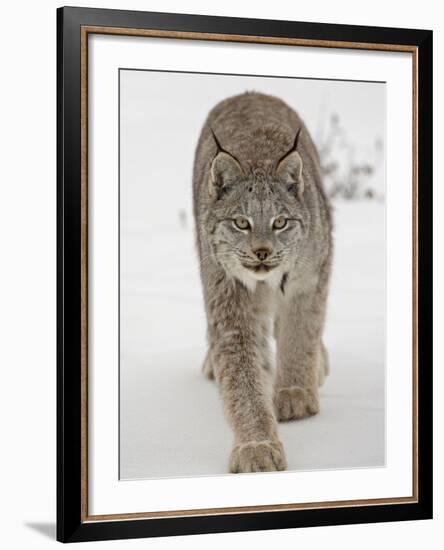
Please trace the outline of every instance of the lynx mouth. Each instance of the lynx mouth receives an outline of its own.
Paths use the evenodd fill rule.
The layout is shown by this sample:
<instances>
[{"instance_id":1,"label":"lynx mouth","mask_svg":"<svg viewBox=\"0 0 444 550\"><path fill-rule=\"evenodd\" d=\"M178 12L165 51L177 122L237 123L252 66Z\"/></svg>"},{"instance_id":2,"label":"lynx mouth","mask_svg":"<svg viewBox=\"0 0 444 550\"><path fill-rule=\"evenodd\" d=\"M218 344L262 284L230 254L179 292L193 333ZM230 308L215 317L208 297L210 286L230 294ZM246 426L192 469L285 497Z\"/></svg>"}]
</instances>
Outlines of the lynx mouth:
<instances>
[{"instance_id":1,"label":"lynx mouth","mask_svg":"<svg viewBox=\"0 0 444 550\"><path fill-rule=\"evenodd\" d=\"M273 270L276 266L277 265L268 265L263 263L259 263L259 264L252 265L242 264L244 268L245 268L255 273L260 274L265 274Z\"/></svg>"}]
</instances>

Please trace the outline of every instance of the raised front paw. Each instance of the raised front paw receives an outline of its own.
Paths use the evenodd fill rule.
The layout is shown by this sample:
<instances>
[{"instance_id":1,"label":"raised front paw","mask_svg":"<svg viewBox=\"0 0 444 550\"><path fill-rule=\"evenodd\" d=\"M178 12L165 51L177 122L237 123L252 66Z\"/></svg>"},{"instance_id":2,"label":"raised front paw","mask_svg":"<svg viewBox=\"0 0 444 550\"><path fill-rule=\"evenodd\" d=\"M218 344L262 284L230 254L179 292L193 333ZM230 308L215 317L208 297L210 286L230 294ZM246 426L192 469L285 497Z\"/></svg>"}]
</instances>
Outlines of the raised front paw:
<instances>
[{"instance_id":1,"label":"raised front paw","mask_svg":"<svg viewBox=\"0 0 444 550\"><path fill-rule=\"evenodd\" d=\"M295 419L299 419L319 413L319 399L317 389L303 388L296 386L290 387L277 388L275 391L274 403L277 417L279 421L287 421Z\"/></svg>"},{"instance_id":2,"label":"raised front paw","mask_svg":"<svg viewBox=\"0 0 444 550\"><path fill-rule=\"evenodd\" d=\"M253 441L237 445L233 448L230 459L230 473L237 473L262 472L271 471L278 471L286 469L287 465L285 456L282 444L277 440L265 440L263 441Z\"/></svg>"}]
</instances>

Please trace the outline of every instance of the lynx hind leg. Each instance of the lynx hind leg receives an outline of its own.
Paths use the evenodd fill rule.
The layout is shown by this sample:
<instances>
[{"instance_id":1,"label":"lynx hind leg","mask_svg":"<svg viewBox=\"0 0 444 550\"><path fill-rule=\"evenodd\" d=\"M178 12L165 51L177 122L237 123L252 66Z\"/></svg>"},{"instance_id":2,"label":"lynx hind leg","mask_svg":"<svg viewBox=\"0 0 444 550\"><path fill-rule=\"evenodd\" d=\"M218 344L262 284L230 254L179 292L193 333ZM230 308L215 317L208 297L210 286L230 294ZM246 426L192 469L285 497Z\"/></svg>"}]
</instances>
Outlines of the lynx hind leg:
<instances>
[{"instance_id":1,"label":"lynx hind leg","mask_svg":"<svg viewBox=\"0 0 444 550\"><path fill-rule=\"evenodd\" d=\"M321 342L319 356L318 380L318 386L322 386L325 381L325 379L330 372L328 352L323 342Z\"/></svg>"},{"instance_id":2,"label":"lynx hind leg","mask_svg":"<svg viewBox=\"0 0 444 550\"><path fill-rule=\"evenodd\" d=\"M202 372L206 378L211 379L209 380L214 380L215 377L214 372L214 368L210 350L208 350L202 366Z\"/></svg>"}]
</instances>

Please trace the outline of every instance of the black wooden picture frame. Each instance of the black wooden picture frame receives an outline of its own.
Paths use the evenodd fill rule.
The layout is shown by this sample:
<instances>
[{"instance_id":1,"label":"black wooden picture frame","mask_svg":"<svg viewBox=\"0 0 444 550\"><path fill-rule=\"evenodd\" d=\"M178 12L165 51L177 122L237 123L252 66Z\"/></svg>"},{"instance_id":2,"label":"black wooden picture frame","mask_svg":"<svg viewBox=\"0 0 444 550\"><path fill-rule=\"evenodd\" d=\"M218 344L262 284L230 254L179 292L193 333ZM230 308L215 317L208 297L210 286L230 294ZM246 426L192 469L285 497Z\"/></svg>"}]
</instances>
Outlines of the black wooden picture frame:
<instances>
[{"instance_id":1,"label":"black wooden picture frame","mask_svg":"<svg viewBox=\"0 0 444 550\"><path fill-rule=\"evenodd\" d=\"M234 18L82 8L60 8L57 12L57 251L58 300L57 357L57 540L67 542L255 530L422 519L432 518L432 31L421 30ZM416 369L414 405L417 414L414 423L416 469L414 474L417 489L413 498L402 502L379 502L294 509L237 511L160 517L96 518L88 516L85 436L87 395L82 367L87 357L87 331L83 324L87 303L85 280L88 268L84 249L87 221L82 184L87 168L83 138L86 132L85 119L82 115L82 42L88 29L118 29L124 35L126 29L178 34L201 38L204 33L209 39L237 41L250 36L249 42L293 41L306 45L411 51L415 58L416 81L415 98L414 159L417 192L413 214L416 247L412 253L417 268L413 279L416 304L413 324L416 335Z\"/></svg>"}]
</instances>

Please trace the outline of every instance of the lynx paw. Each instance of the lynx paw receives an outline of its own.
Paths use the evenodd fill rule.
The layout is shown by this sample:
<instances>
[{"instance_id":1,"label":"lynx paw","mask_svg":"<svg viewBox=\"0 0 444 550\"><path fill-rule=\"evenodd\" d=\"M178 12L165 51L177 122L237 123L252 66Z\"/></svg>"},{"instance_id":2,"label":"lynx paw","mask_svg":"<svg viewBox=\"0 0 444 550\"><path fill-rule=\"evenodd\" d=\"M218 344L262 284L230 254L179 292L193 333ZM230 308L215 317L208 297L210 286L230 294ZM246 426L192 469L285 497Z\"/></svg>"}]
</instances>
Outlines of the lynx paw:
<instances>
[{"instance_id":1,"label":"lynx paw","mask_svg":"<svg viewBox=\"0 0 444 550\"><path fill-rule=\"evenodd\" d=\"M230 473L240 473L259 472L284 470L286 467L286 460L282 444L277 440L266 440L262 441L253 441L237 445L233 448L230 459Z\"/></svg>"},{"instance_id":2,"label":"lynx paw","mask_svg":"<svg viewBox=\"0 0 444 550\"><path fill-rule=\"evenodd\" d=\"M204 376L211 380L214 380L215 376L214 374L214 370L211 358L209 353L208 351L202 366L202 372Z\"/></svg>"},{"instance_id":3,"label":"lynx paw","mask_svg":"<svg viewBox=\"0 0 444 550\"><path fill-rule=\"evenodd\" d=\"M309 388L303 388L295 386L284 388L280 388L276 390L274 402L278 421L287 421L295 419L299 419L319 413L319 400L317 391Z\"/></svg>"}]
</instances>

